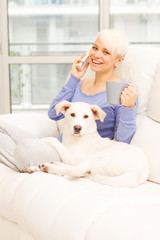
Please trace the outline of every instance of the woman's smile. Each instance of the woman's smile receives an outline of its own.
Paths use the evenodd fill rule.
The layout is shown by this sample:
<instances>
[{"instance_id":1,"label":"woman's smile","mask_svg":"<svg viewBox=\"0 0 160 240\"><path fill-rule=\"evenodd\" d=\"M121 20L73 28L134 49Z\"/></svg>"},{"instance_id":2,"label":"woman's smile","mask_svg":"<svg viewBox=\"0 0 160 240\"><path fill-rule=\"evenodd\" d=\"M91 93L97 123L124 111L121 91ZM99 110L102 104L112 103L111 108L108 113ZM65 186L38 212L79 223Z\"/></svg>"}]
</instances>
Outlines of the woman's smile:
<instances>
[{"instance_id":1,"label":"woman's smile","mask_svg":"<svg viewBox=\"0 0 160 240\"><path fill-rule=\"evenodd\" d=\"M104 64L103 63L103 62L96 59L94 59L92 58L91 60L93 64L98 65Z\"/></svg>"}]
</instances>

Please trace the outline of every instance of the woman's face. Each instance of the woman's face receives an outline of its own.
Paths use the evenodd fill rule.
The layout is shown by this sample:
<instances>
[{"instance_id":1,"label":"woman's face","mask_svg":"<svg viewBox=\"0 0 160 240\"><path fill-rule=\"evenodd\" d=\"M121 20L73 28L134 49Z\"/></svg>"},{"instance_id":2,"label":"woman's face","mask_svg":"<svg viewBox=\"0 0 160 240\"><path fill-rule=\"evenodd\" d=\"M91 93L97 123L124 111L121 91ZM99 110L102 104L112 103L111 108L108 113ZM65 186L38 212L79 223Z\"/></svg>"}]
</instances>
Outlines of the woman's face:
<instances>
[{"instance_id":1,"label":"woman's face","mask_svg":"<svg viewBox=\"0 0 160 240\"><path fill-rule=\"evenodd\" d=\"M90 66L91 70L97 72L106 73L115 69L116 65L117 65L118 59L116 55L117 54L111 54L108 49L104 46L100 39L98 38L93 45L89 53L89 58Z\"/></svg>"}]
</instances>

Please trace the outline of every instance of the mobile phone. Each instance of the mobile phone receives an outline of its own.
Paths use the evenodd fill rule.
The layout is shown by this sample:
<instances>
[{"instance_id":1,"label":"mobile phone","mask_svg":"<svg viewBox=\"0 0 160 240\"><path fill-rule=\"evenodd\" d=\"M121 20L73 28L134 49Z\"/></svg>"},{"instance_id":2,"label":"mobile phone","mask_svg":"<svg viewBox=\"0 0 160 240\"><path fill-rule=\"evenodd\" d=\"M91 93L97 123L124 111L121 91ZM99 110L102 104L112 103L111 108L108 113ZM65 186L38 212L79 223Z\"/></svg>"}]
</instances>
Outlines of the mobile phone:
<instances>
[{"instance_id":1,"label":"mobile phone","mask_svg":"<svg viewBox=\"0 0 160 240\"><path fill-rule=\"evenodd\" d=\"M90 51L86 52L86 54L82 59L83 62L80 62L78 67L77 65L77 70L80 71L84 70L84 69L88 63L89 61L89 52Z\"/></svg>"}]
</instances>

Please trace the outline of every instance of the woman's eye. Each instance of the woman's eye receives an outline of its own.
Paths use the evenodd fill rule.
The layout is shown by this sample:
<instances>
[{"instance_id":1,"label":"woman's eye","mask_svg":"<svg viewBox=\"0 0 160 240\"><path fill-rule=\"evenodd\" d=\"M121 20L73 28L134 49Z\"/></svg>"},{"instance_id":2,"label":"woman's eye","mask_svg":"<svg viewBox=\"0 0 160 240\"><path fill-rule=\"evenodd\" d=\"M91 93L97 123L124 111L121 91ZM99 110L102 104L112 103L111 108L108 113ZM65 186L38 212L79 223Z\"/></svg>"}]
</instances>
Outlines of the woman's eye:
<instances>
[{"instance_id":1,"label":"woman's eye","mask_svg":"<svg viewBox=\"0 0 160 240\"><path fill-rule=\"evenodd\" d=\"M110 53L108 51L104 51L104 55L105 53L106 55Z\"/></svg>"},{"instance_id":2,"label":"woman's eye","mask_svg":"<svg viewBox=\"0 0 160 240\"><path fill-rule=\"evenodd\" d=\"M70 115L71 117L75 117L75 113L71 113Z\"/></svg>"},{"instance_id":3,"label":"woman's eye","mask_svg":"<svg viewBox=\"0 0 160 240\"><path fill-rule=\"evenodd\" d=\"M98 50L98 48L94 46L93 45L92 49L97 50Z\"/></svg>"},{"instance_id":4,"label":"woman's eye","mask_svg":"<svg viewBox=\"0 0 160 240\"><path fill-rule=\"evenodd\" d=\"M88 115L84 115L84 117L85 119L89 117Z\"/></svg>"}]
</instances>

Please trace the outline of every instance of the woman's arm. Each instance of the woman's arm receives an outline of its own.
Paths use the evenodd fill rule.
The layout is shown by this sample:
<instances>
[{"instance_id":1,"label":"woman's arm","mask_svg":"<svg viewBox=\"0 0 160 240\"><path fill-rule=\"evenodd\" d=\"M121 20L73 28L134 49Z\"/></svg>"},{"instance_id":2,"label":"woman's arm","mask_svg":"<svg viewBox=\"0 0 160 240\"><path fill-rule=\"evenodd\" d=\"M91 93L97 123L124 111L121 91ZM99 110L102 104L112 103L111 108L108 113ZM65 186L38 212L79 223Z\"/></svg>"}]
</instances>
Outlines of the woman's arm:
<instances>
[{"instance_id":1,"label":"woman's arm","mask_svg":"<svg viewBox=\"0 0 160 240\"><path fill-rule=\"evenodd\" d=\"M124 107L117 107L116 110L116 118L115 131L114 137L116 141L122 141L120 142L130 143L131 140L135 133L136 129L136 106L132 107L133 108L129 108L122 106Z\"/></svg>"},{"instance_id":2,"label":"woman's arm","mask_svg":"<svg viewBox=\"0 0 160 240\"><path fill-rule=\"evenodd\" d=\"M75 59L74 63L72 65L71 70L71 74L70 78L66 84L64 85L62 89L54 99L51 104L48 112L48 116L53 120L59 120L65 116L61 113L57 115L56 116L55 105L64 100L70 101L71 102L76 88L80 80L84 75L87 70L89 63L86 66L82 71L79 71L77 67L78 67L79 63L82 62L82 58L87 54L85 53L78 57L80 58Z\"/></svg>"},{"instance_id":3,"label":"woman's arm","mask_svg":"<svg viewBox=\"0 0 160 240\"><path fill-rule=\"evenodd\" d=\"M119 107L116 108L116 113L115 111L116 117L115 132L115 136L114 136L117 141L121 141L123 142L130 143L130 142L132 138L135 133L136 129L136 118L137 98L137 93L136 88L133 84L129 84L127 88L125 88L121 95L121 101L123 106Z\"/></svg>"}]
</instances>

